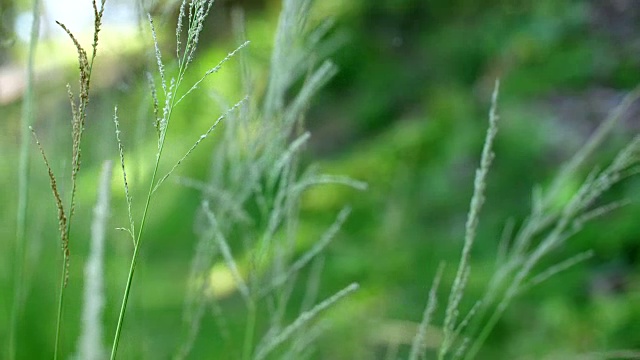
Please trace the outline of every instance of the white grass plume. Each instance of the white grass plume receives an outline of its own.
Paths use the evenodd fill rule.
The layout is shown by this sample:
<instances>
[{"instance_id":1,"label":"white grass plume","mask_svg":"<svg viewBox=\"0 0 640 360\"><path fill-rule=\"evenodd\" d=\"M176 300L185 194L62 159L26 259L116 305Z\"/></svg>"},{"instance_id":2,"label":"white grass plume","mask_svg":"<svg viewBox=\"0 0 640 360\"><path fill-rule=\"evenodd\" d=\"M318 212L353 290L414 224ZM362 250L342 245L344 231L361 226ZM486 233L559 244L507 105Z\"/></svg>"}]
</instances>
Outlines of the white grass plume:
<instances>
[{"instance_id":1,"label":"white grass plume","mask_svg":"<svg viewBox=\"0 0 640 360\"><path fill-rule=\"evenodd\" d=\"M98 187L98 195L96 204L94 208L94 216L91 228L91 243L89 257L85 266L85 273L81 333L78 346L78 358L85 360L101 360L106 358L106 348L103 342L103 336L102 313L105 302L104 275L104 248L110 205L110 186L112 174L112 161L104 161Z\"/></svg>"}]
</instances>

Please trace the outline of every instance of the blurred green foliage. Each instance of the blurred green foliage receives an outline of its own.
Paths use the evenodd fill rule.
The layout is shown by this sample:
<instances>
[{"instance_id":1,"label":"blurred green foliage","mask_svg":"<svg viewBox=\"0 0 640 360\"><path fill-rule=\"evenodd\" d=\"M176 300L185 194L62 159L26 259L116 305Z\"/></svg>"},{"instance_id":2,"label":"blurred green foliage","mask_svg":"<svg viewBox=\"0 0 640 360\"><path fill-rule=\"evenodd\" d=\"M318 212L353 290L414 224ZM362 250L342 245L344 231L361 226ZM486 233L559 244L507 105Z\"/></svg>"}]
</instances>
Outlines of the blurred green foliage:
<instances>
[{"instance_id":1,"label":"blurred green foliage","mask_svg":"<svg viewBox=\"0 0 640 360\"><path fill-rule=\"evenodd\" d=\"M433 275L440 261L448 263L442 289L448 289L462 244L465 216L485 129L491 86L497 77L503 82L498 108L502 118L496 148L496 161L488 182L487 207L482 215L465 309L480 296L493 269L499 238L508 218L520 224L530 208L532 186L545 183L594 128L593 114L605 114L620 98L621 94L640 82L640 61L631 41L639 35L637 10L615 8L614 1L545 0L513 2L501 0L482 1L362 0L320 3L316 18L336 17L334 35L341 46L331 56L341 70L309 110L308 124L313 134L309 161L319 160L322 169L369 182L370 190L364 193L338 188L319 188L306 195L302 223L303 237L317 238L346 202L355 210L327 254L320 291L322 299L349 281L359 281L363 289L330 313L335 326L318 344L318 359L382 358L394 345L372 340L390 338L383 325L392 321L419 321ZM592 223L557 253L554 263L591 247L596 256L533 289L510 308L489 340L481 358L532 358L624 348L640 348L639 236L640 182L635 178L612 190L611 199L629 198L627 206ZM126 358L163 358L172 353L183 339L177 332L194 244L194 215L200 199L196 191L172 184L173 190L160 192L149 223L149 240L142 254L121 354ZM78 332L82 272L97 174L102 159L115 158L116 148L111 117L113 104L119 105L125 143L132 144L127 154L135 169L130 177L133 189L139 190L148 169L139 160L155 151L148 93L140 58L118 63L118 57L99 56L96 71L108 72L113 62L125 68L91 100L76 221L63 343L67 352L74 348ZM43 358L52 352L59 247L57 241L55 211L44 170L34 148L29 213L28 291L19 328L20 359ZM241 93L238 64L233 61L176 111L167 163L175 162L224 107L217 99L234 99ZM1 105L0 181L4 193L0 219L0 293L11 294L16 174L19 103ZM70 142L64 86L38 87L37 128L52 158L64 159ZM253 5L247 15L247 37L253 41L249 51L258 89L266 83L264 69L279 7L278 1L263 1ZM106 334L113 332L131 248L125 235L113 229L108 236ZM229 31L212 24L211 42L202 43L190 82L216 63L234 46ZM192 358L226 358L229 348L241 347L241 340L222 343L214 314L207 316ZM243 310L236 295L221 300L232 338L242 339ZM181 176L203 178L209 174L210 146L206 142L183 167ZM122 193L114 191L112 227L127 223ZM639 125L627 119L609 144L616 149ZM601 109L588 101L592 89L610 88L613 94ZM558 101L583 98L581 112L560 112ZM10 296L0 296L0 324L9 323ZM162 37L171 38L174 20L165 20ZM69 170L69 163L54 162L55 171ZM225 18L228 4L213 7ZM620 289L607 290L607 284L621 280ZM606 159L612 152L604 150L594 164ZM439 292L440 303L445 303L448 291ZM6 337L6 327L0 325L0 340ZM575 174L577 187L586 173ZM626 32L609 27L612 21ZM131 57L147 58L143 51ZM401 356L409 348L400 346Z\"/></svg>"}]
</instances>

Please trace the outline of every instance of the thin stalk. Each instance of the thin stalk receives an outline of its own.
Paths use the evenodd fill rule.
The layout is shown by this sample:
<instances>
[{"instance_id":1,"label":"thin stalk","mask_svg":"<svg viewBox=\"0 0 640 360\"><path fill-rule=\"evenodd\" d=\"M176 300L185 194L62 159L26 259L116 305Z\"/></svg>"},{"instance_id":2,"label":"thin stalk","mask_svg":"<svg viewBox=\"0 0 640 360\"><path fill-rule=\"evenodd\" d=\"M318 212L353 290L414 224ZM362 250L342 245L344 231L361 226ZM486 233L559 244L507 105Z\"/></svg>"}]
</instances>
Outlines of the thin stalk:
<instances>
[{"instance_id":1,"label":"thin stalk","mask_svg":"<svg viewBox=\"0 0 640 360\"><path fill-rule=\"evenodd\" d=\"M172 112L176 100L175 95L171 99L171 104L167 113L167 119L163 134L162 134L151 179L149 190L146 201L137 238L135 239L134 250L132 257L126 285L117 324L116 332L114 337L110 359L115 360L123 323L134 274L142 235L146 221L150 203L154 191L156 178L158 173L159 165L164 146L164 141L169 125ZM175 87L174 94L177 92L182 79L178 79Z\"/></svg>"},{"instance_id":2,"label":"thin stalk","mask_svg":"<svg viewBox=\"0 0 640 360\"><path fill-rule=\"evenodd\" d=\"M58 360L58 350L60 347L60 343L64 302L64 296L67 283L67 269L69 262L69 258L63 249L63 258L60 279L60 289L58 307L56 324L56 332L54 356L54 360ZM69 237L73 215L71 211L75 200L75 191L76 185L74 180L73 182L69 209L70 211L67 222L66 231L67 237Z\"/></svg>"},{"instance_id":3,"label":"thin stalk","mask_svg":"<svg viewBox=\"0 0 640 360\"><path fill-rule=\"evenodd\" d=\"M112 348L110 359L112 360L116 358L116 354L119 342L119 338L121 333L122 327L130 290L136 265L137 257L139 246L136 245L134 248L134 252L133 254L126 286L118 321L116 332Z\"/></svg>"},{"instance_id":4,"label":"thin stalk","mask_svg":"<svg viewBox=\"0 0 640 360\"><path fill-rule=\"evenodd\" d=\"M60 346L61 331L64 305L64 298L67 280L67 269L69 262L69 258L66 251L62 251L63 257L60 279L60 290L56 326L56 333L54 355L54 360L58 360L58 350ZM70 237L71 226L73 217L73 211L76 189L76 182L72 177L72 190L68 210L69 208L69 214L66 229L67 238ZM87 75L90 77L90 73Z\"/></svg>"},{"instance_id":5,"label":"thin stalk","mask_svg":"<svg viewBox=\"0 0 640 360\"><path fill-rule=\"evenodd\" d=\"M134 251L132 257L126 285L122 301L115 334L112 346L111 359L115 359L123 324L136 266L143 232L147 217L152 196L156 189L162 182L164 178L160 179L156 184L156 180L173 109L178 104L177 94L194 51L189 47L197 45L197 35L201 30L203 18L196 19L195 13L191 13L189 20L189 38L182 57L182 61L178 60L178 74L174 84L174 79L171 80L171 85L167 91L166 83L161 56L152 19L150 15L148 15L156 51L156 57L160 74L162 78L162 86L165 92L165 102L164 115L162 120L163 124L160 128L158 146L155 163L150 182L148 194L146 200L138 234L134 239ZM204 11L203 15L206 16L213 1L209 0L209 2L203 2L199 6L209 5L205 8L198 8L197 11ZM184 2L181 7L177 34L179 43L179 35L182 18ZM194 21L197 23L195 28L191 27L195 24L191 22ZM195 11L196 7L191 7L191 11ZM194 1L190 5L195 6ZM192 35L192 29L195 35ZM179 52L179 44L177 51Z\"/></svg>"},{"instance_id":6,"label":"thin stalk","mask_svg":"<svg viewBox=\"0 0 640 360\"><path fill-rule=\"evenodd\" d=\"M16 358L17 327L21 309L21 304L23 300L25 283L26 249L26 219L28 199L30 154L29 149L29 126L33 124L34 114L34 68L39 29L39 12L40 0L34 0L32 10L33 17L28 54L26 88L23 103L21 122L21 139L18 178L18 198L16 224L15 266L14 295L11 313L8 350L8 359L12 360Z\"/></svg>"},{"instance_id":7,"label":"thin stalk","mask_svg":"<svg viewBox=\"0 0 640 360\"><path fill-rule=\"evenodd\" d=\"M60 287L60 292L58 306L57 324L56 329L56 333L54 353L54 360L58 359L58 353L60 341L62 324L62 317L64 300L65 288L65 278L66 268L68 261L67 255L63 252L63 259L61 272Z\"/></svg>"},{"instance_id":8,"label":"thin stalk","mask_svg":"<svg viewBox=\"0 0 640 360\"><path fill-rule=\"evenodd\" d=\"M126 285L120 311L115 335L112 348L110 359L114 360L116 357L117 350L121 333L125 314L134 274L139 250L141 237L146 221L148 211L154 187L156 177L158 172L159 164L164 142L163 141L157 155L153 173L151 178L149 192L146 201L144 209L139 232L134 245L134 251L132 257Z\"/></svg>"},{"instance_id":9,"label":"thin stalk","mask_svg":"<svg viewBox=\"0 0 640 360\"><path fill-rule=\"evenodd\" d=\"M242 360L249 360L252 358L253 346L253 341L255 333L256 317L257 313L256 309L256 305L253 299L248 303L247 326L245 330L245 335L243 347L243 353Z\"/></svg>"}]
</instances>

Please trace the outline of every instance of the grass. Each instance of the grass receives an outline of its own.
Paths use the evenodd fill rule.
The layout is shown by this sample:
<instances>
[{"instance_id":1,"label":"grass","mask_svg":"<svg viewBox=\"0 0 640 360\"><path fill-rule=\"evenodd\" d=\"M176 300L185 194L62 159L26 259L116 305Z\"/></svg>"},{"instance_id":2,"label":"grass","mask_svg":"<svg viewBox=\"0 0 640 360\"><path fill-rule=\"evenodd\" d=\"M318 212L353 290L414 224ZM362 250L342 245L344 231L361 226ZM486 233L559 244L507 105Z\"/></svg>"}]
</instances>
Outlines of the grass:
<instances>
[{"instance_id":1,"label":"grass","mask_svg":"<svg viewBox=\"0 0 640 360\"><path fill-rule=\"evenodd\" d=\"M540 269L539 264L555 250L561 247L582 229L586 223L626 205L624 199L602 204L597 202L607 190L627 178L637 174L640 163L640 135L636 135L615 157L612 162L601 170L597 167L592 170L577 191L565 200L559 200L559 191L599 147L618 120L640 96L640 87L629 93L605 120L586 143L562 169L546 191L536 187L533 192L531 213L516 233L513 228L507 230L497 255L497 268L486 288L485 296L474 303L463 319L459 320L462 311L460 306L468 280L472 273L470 262L471 250L475 241L480 212L484 203L488 171L494 156L492 148L498 127L497 103L498 87L497 82L492 97L488 129L474 183L474 190L467 219L464 243L455 277L449 295L442 327L443 339L438 348L438 359L457 358L474 359L510 304L519 296L553 276L593 256L593 251L587 250L549 267ZM419 331L413 343L410 358L414 359L424 355L424 340L421 334L425 334L436 307L436 298L434 293L437 289L442 275L441 267L434 280Z\"/></svg>"},{"instance_id":2,"label":"grass","mask_svg":"<svg viewBox=\"0 0 640 360\"><path fill-rule=\"evenodd\" d=\"M181 55L180 43L182 23L185 17L186 2L182 3L176 32L177 46L176 54L178 58L178 74L167 82L163 61L152 20L149 15L149 21L155 45L157 65L161 80L161 87L164 97L164 105L161 118L155 118L154 123L158 137L157 151L150 182L149 188L140 222L139 232L135 232L135 225L131 211L132 205L132 198L129 192L126 174L123 146L119 136L117 109L116 107L114 118L118 143L130 222L129 227L124 229L131 235L134 247L128 276L111 352L111 359L115 359L117 352L134 275L149 207L154 193L163 182L182 162L194 150L197 145L211 133L226 114L220 117L205 134L201 135L184 157L175 164L168 173L156 182L163 151L173 109L181 101L183 97L178 98L178 93L189 65L192 62L204 21L212 5L212 1L197 1L189 3L189 19L186 45ZM206 73L203 78L215 72L228 58L222 61L219 65ZM195 83L183 96L188 95L199 83ZM240 105L242 101L227 111L232 111ZM154 106L158 105L158 99L154 97Z\"/></svg>"},{"instance_id":3,"label":"grass","mask_svg":"<svg viewBox=\"0 0 640 360\"><path fill-rule=\"evenodd\" d=\"M13 272L15 277L13 299L9 329L9 339L7 349L7 359L15 359L16 349L17 324L20 317L21 309L25 294L24 285L26 281L25 275L26 253L26 236L29 190L30 145L29 140L29 129L33 122L35 106L34 81L34 73L35 51L38 42L39 24L39 11L40 3L36 0L33 4L32 12L34 20L31 27L28 56L26 89L23 104L21 124L21 136L20 157L18 169L18 199L16 212L15 259L16 265Z\"/></svg>"},{"instance_id":4,"label":"grass","mask_svg":"<svg viewBox=\"0 0 640 360\"><path fill-rule=\"evenodd\" d=\"M94 20L94 34L91 59L75 37L65 25L59 22L56 23L67 33L77 49L80 73L79 88L79 96L75 97L70 86L67 86L67 92L71 106L72 118L72 128L71 132L72 138L71 181L71 190L67 208L63 202L56 178L47 158L45 151L37 137L34 129L29 127L42 156L47 170L58 213L58 221L62 251L62 257L58 306L54 360L58 357L63 317L65 294L65 290L68 284L71 252L69 246L72 221L75 209L75 201L77 182L77 177L81 167L81 143L87 116L87 109L93 64L97 54L98 44L98 35L100 30L105 1L103 0L100 6L93 0ZM33 27L37 30L37 25Z\"/></svg>"},{"instance_id":5,"label":"grass","mask_svg":"<svg viewBox=\"0 0 640 360\"><path fill-rule=\"evenodd\" d=\"M302 358L309 356L313 344L324 329L321 317L326 311L361 287L357 282L343 284L330 295L319 300L318 289L322 281L323 255L349 217L350 207L342 207L332 224L313 244L301 244L301 208L306 191L317 186L344 186L365 191L367 184L342 176L322 173L317 167L307 165L302 156L311 136L305 129L305 113L313 96L338 72L335 66L318 49L332 47L331 22L310 25L311 0L284 0L270 61L268 81L262 94L256 87L244 51L251 45L245 38L242 13L233 14L237 47L196 81L186 84L206 18L212 8L213 0L182 1L177 21L175 62L166 62L152 16L148 17L158 75L150 75L152 119L157 147L143 167L151 169L146 191L138 198L137 187L130 186L132 175L145 171L131 171L126 142L121 132L121 113L116 105L113 117L128 223L119 230L130 239L130 262L111 346L110 359L116 359L121 342L127 341L125 322L140 256L150 240L148 224L159 204L156 199L170 181L199 191L200 201L195 221L197 241L187 283L180 343L173 356L177 359L188 358L194 350L208 308L215 308L221 338L238 336L228 357L241 359ZM485 197L498 127L498 82L492 96L488 127L464 230L464 241L439 328L442 338L435 349L427 349L429 329L437 318L439 289L443 285L447 267L441 263L434 278L420 324L411 343L408 359L420 359L432 354L439 359L476 358L508 307L528 290L593 255L589 249L547 268L540 265L550 254L567 243L589 221L626 205L624 201L598 202L604 193L617 183L636 174L640 160L640 138L634 138L606 167L593 169L576 192L566 199L559 191L581 170L640 92L632 92L558 174L548 188L534 188L530 214L519 228L507 228L497 255L497 267L486 287L486 294L469 309L462 306L472 275L472 256ZM64 325L65 293L69 279L72 230L78 174L80 170L82 137L88 112L91 78L105 3L93 2L95 22L91 57L81 46L74 35L61 23L79 52L80 88L77 98L68 87L72 113L72 149L69 198L65 204L61 187L35 131L31 130L45 163L57 211L62 257L54 358L66 356L60 346ZM208 125L178 160L168 163L170 128L177 108L198 91L228 62L239 60L245 96L230 105L221 97L214 97L225 110ZM87 264L82 337L79 353L82 358L103 358L101 310L104 299L101 239L105 236L109 198L110 165L105 165L96 212L91 257ZM217 264L225 264L219 272L233 283L225 290L241 302L246 316L238 326L244 329L239 336L224 318L228 305L219 301L216 294L222 291L212 272ZM215 139L208 178L204 180L174 175L182 164L187 163L206 140ZM24 146L21 157L17 244L18 259L23 259L28 181L28 152ZM19 265L16 275L9 354L15 358L15 336L24 284ZM32 94L25 98L26 110L34 108ZM24 135L32 115L25 111ZM294 298L294 293L304 293L303 300ZM141 208L133 201L142 198Z\"/></svg>"}]
</instances>

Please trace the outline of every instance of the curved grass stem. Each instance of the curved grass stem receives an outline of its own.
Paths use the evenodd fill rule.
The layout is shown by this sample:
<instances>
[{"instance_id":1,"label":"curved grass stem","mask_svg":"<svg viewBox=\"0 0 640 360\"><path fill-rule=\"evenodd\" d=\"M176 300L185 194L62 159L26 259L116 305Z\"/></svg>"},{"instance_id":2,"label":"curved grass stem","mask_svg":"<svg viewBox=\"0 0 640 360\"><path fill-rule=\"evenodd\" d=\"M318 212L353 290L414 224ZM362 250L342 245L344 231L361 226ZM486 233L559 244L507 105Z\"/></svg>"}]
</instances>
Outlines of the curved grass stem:
<instances>
[{"instance_id":1,"label":"curved grass stem","mask_svg":"<svg viewBox=\"0 0 640 360\"><path fill-rule=\"evenodd\" d=\"M161 146L156 157L156 161L150 184L149 192L146 200L142 218L141 220L140 229L134 243L134 248L124 293L113 343L110 359L115 360L123 324L133 279L140 247L141 238L144 228L151 200L155 182L155 179L157 175L163 146Z\"/></svg>"}]
</instances>

